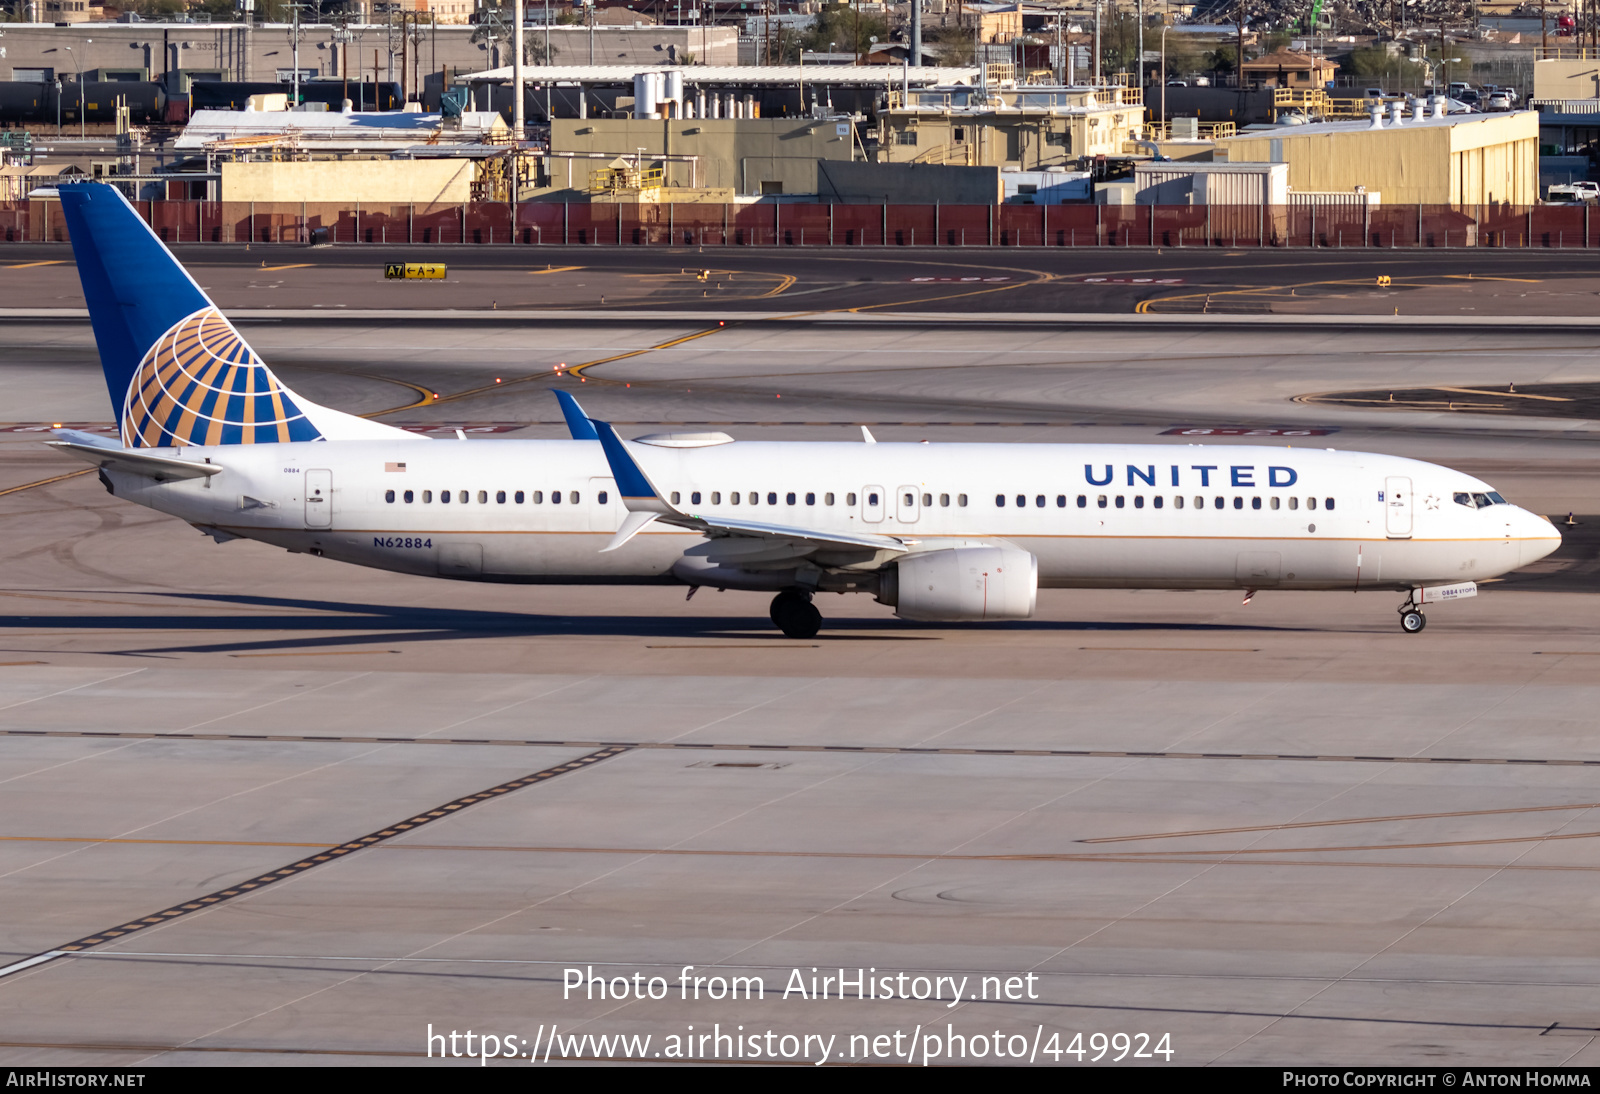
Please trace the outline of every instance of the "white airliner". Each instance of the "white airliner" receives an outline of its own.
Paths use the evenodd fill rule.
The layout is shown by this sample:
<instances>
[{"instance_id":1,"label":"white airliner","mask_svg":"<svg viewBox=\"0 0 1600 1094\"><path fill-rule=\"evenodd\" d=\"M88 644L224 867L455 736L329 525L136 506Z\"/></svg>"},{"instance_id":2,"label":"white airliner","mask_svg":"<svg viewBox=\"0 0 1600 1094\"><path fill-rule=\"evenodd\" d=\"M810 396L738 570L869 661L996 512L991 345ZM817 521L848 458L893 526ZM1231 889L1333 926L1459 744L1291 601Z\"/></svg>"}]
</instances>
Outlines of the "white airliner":
<instances>
[{"instance_id":1,"label":"white airliner","mask_svg":"<svg viewBox=\"0 0 1600 1094\"><path fill-rule=\"evenodd\" d=\"M559 393L574 440L435 441L311 403L275 377L114 188L86 182L61 186L60 193L121 435L120 441L65 430L55 445L100 466L101 482L116 496L183 519L221 542L242 537L341 561L417 575L523 584L664 584L773 592L771 619L790 637L811 637L822 625L815 594L865 592L912 621L1024 620L1034 613L1037 588L1186 588L1400 591L1402 629L1421 631L1424 603L1476 595L1476 582L1525 566L1557 549L1561 536L1548 520L1508 503L1486 483L1443 466L1371 453L1241 446L915 443L862 443L736 441L723 434L665 434L622 441L608 423L588 420L568 394Z\"/></svg>"}]
</instances>

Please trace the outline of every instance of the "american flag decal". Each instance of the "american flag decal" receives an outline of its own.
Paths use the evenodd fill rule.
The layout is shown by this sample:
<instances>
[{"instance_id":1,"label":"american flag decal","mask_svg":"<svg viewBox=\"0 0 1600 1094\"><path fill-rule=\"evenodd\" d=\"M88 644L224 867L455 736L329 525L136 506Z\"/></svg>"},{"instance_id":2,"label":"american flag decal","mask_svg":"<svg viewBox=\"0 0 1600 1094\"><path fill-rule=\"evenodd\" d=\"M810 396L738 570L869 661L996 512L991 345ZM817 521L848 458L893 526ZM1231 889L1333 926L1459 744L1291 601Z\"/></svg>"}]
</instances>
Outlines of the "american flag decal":
<instances>
[{"instance_id":1,"label":"american flag decal","mask_svg":"<svg viewBox=\"0 0 1600 1094\"><path fill-rule=\"evenodd\" d=\"M385 462L385 472L405 472L407 468L406 462Z\"/></svg>"}]
</instances>

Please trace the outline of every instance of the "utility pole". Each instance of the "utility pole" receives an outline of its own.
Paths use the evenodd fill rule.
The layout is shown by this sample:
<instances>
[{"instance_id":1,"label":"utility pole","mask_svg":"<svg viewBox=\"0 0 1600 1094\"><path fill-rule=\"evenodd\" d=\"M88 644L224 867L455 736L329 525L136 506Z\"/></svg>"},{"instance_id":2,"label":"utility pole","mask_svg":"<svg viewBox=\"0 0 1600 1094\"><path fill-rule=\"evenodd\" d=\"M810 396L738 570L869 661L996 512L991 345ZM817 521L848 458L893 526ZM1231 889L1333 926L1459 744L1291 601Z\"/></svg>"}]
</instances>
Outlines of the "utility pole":
<instances>
[{"instance_id":1,"label":"utility pole","mask_svg":"<svg viewBox=\"0 0 1600 1094\"><path fill-rule=\"evenodd\" d=\"M1093 68L1094 83L1098 86L1101 82L1101 69L1102 65L1101 50L1101 17L1102 5L1101 0L1096 0L1095 7L1094 49Z\"/></svg>"},{"instance_id":2,"label":"utility pole","mask_svg":"<svg viewBox=\"0 0 1600 1094\"><path fill-rule=\"evenodd\" d=\"M1144 28L1145 24L1143 6L1143 0L1137 0L1136 9L1138 23L1137 36L1137 42L1138 58L1137 67L1140 77L1139 85L1142 89L1147 83L1147 78L1144 66Z\"/></svg>"},{"instance_id":3,"label":"utility pole","mask_svg":"<svg viewBox=\"0 0 1600 1094\"><path fill-rule=\"evenodd\" d=\"M918 67L922 66L922 19L921 0L910 0L911 12L911 22L910 65Z\"/></svg>"},{"instance_id":4,"label":"utility pole","mask_svg":"<svg viewBox=\"0 0 1600 1094\"><path fill-rule=\"evenodd\" d=\"M515 141L520 142L525 133L524 96L524 0L514 0L513 9L514 26L513 32L513 136Z\"/></svg>"},{"instance_id":5,"label":"utility pole","mask_svg":"<svg viewBox=\"0 0 1600 1094\"><path fill-rule=\"evenodd\" d=\"M1541 59L1546 59L1548 55L1548 27L1546 13L1546 0L1540 0L1541 40Z\"/></svg>"},{"instance_id":6,"label":"utility pole","mask_svg":"<svg viewBox=\"0 0 1600 1094\"><path fill-rule=\"evenodd\" d=\"M301 3L293 3L289 5L292 13L292 20L289 34L292 44L292 61L293 69L292 84L293 92L292 101L297 107L301 102L301 95L300 90L301 76L299 58L299 48L303 33L300 23L300 12L305 5Z\"/></svg>"}]
</instances>

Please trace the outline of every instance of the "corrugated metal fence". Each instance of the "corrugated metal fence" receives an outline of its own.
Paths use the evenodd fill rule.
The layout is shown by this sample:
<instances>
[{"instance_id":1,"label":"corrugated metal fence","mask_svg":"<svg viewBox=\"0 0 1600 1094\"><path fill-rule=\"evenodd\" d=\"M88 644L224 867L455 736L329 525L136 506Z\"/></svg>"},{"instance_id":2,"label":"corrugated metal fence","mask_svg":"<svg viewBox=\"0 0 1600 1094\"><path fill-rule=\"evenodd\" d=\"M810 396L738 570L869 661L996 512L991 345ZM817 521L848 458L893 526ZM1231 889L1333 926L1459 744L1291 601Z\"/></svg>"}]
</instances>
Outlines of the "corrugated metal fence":
<instances>
[{"instance_id":1,"label":"corrugated metal fence","mask_svg":"<svg viewBox=\"0 0 1600 1094\"><path fill-rule=\"evenodd\" d=\"M658 246L935 247L1327 247L1332 248L1485 247L1600 248L1600 218L1590 206L1262 206L1039 206L754 204L613 205L609 204L484 203L450 206L159 201L134 203L157 233L169 243L310 243ZM67 236L58 201L0 202L0 241L65 241Z\"/></svg>"}]
</instances>

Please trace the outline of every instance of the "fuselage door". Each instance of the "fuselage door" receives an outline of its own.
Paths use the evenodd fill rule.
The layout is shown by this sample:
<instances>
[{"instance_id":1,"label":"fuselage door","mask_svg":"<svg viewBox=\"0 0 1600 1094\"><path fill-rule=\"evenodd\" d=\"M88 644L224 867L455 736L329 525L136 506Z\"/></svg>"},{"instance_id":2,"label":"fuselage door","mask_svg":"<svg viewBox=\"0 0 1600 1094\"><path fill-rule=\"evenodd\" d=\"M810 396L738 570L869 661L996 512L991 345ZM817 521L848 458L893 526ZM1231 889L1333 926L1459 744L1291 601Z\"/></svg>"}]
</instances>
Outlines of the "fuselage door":
<instances>
[{"instance_id":1,"label":"fuselage door","mask_svg":"<svg viewBox=\"0 0 1600 1094\"><path fill-rule=\"evenodd\" d=\"M591 477L588 482L588 492L579 500L586 513L590 530L602 532L616 532L625 514L613 479L609 477Z\"/></svg>"},{"instance_id":2,"label":"fuselage door","mask_svg":"<svg viewBox=\"0 0 1600 1094\"><path fill-rule=\"evenodd\" d=\"M304 476L305 500L305 525L309 528L330 528L332 523L333 498L332 494L331 469L308 469Z\"/></svg>"},{"instance_id":3,"label":"fuselage door","mask_svg":"<svg viewBox=\"0 0 1600 1094\"><path fill-rule=\"evenodd\" d=\"M896 490L897 520L902 523L913 523L918 520L920 513L918 501L919 493L919 487L911 485L903 485Z\"/></svg>"},{"instance_id":4,"label":"fuselage door","mask_svg":"<svg viewBox=\"0 0 1600 1094\"><path fill-rule=\"evenodd\" d=\"M1384 499L1386 534L1391 539L1411 537L1413 523L1412 482L1409 477L1387 477L1385 481Z\"/></svg>"},{"instance_id":5,"label":"fuselage door","mask_svg":"<svg viewBox=\"0 0 1600 1094\"><path fill-rule=\"evenodd\" d=\"M885 497L885 492L882 487L869 485L862 488L861 509L862 521L874 523L881 522L884 518L886 510Z\"/></svg>"}]
</instances>

